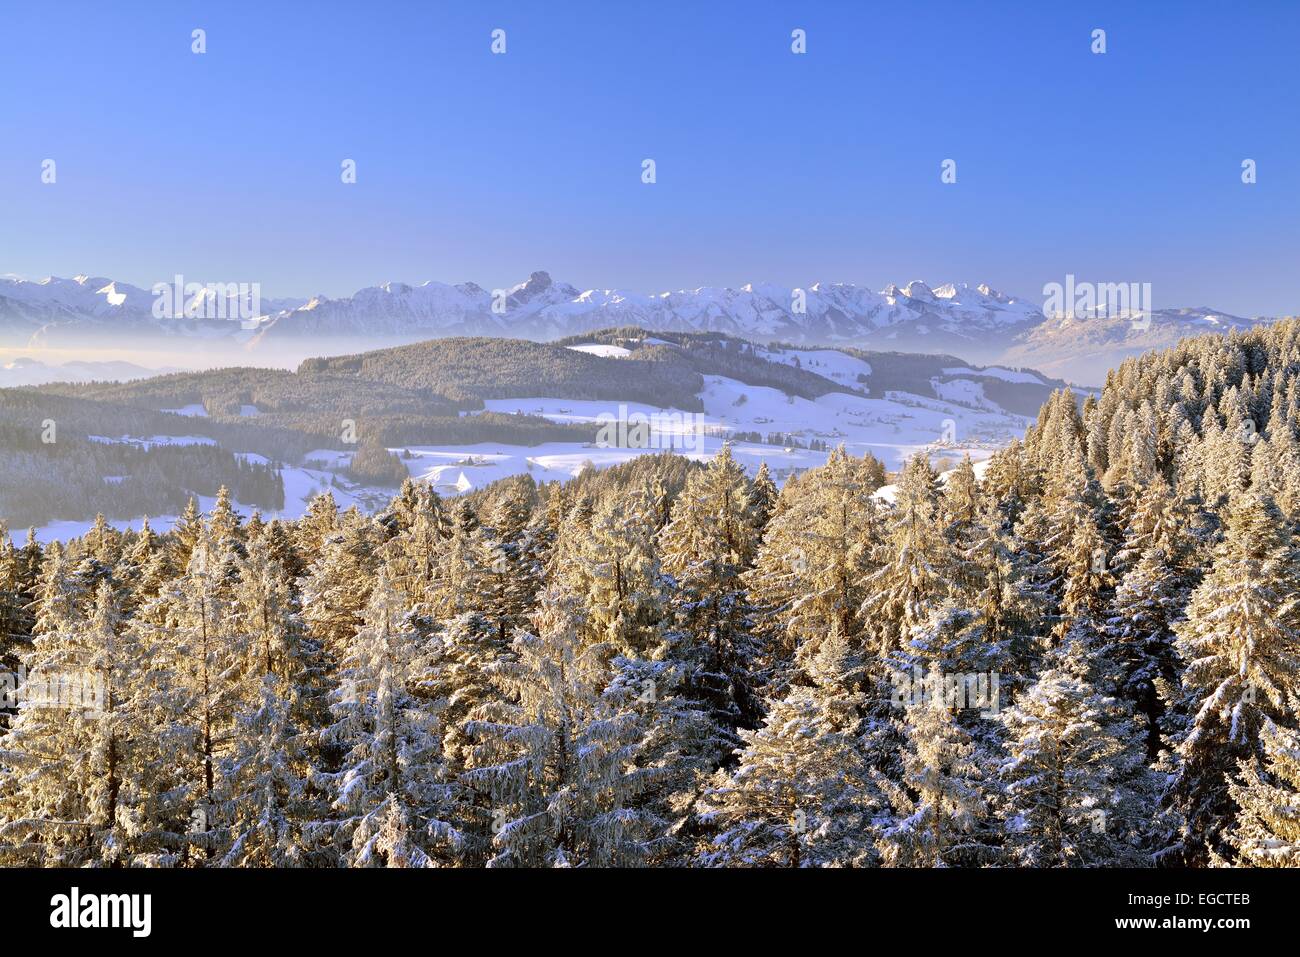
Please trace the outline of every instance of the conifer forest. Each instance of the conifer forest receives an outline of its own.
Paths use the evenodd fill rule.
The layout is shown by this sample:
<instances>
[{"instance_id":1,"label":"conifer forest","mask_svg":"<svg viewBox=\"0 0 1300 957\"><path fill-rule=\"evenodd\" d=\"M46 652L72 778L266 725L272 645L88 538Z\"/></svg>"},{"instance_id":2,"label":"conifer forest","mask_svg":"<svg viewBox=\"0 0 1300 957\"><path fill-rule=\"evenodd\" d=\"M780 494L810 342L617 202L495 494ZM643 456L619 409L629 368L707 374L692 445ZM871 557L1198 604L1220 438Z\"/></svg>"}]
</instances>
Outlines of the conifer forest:
<instances>
[{"instance_id":1,"label":"conifer forest","mask_svg":"<svg viewBox=\"0 0 1300 957\"><path fill-rule=\"evenodd\" d=\"M193 500L172 530L120 529L101 518L75 539L41 544L18 528L0 533L0 658L7 673L79 672L93 688L84 711L39 700L0 713L0 863L36 867L695 867L700 868L1297 867L1300 853L1300 320L1194 339L1123 361L1098 394L1053 391L1030 428L977 469L965 458L942 477L923 454L897 468L835 448L823 464L776 483L766 466L748 475L726 444L705 462L663 451L559 483L518 475L454 497L408 479L381 509L344 508L322 490L299 520L242 512L225 489L205 512Z\"/></svg>"}]
</instances>

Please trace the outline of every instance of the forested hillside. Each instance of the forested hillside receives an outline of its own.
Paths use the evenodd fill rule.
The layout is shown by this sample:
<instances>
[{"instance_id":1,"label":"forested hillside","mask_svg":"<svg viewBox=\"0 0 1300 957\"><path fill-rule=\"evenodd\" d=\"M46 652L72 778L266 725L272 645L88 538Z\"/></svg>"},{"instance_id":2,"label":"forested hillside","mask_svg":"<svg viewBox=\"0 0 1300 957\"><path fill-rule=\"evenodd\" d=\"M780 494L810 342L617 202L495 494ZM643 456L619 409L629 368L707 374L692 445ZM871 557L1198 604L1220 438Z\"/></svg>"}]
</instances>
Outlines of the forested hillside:
<instances>
[{"instance_id":1,"label":"forested hillside","mask_svg":"<svg viewBox=\"0 0 1300 957\"><path fill-rule=\"evenodd\" d=\"M1069 391L1054 394L1025 438L995 456L980 479L968 459L941 480L922 456L895 475L892 502L872 494L889 479L879 461L839 453L777 489L765 470L750 479L726 449L707 465L660 453L561 485L518 477L453 502L409 481L381 514L342 511L324 494L298 522L237 515L225 494L206 517L191 509L174 534L117 532L104 523L67 545L5 544L0 551L0 657L32 674L98 676L106 690L94 707L28 706L8 713L0 743L0 858L5 864L179 866L1166 866L1299 865L1300 550L1300 321L1238 335L1202 338L1124 364L1082 409Z\"/></svg>"},{"instance_id":2,"label":"forested hillside","mask_svg":"<svg viewBox=\"0 0 1300 957\"><path fill-rule=\"evenodd\" d=\"M624 327L561 339L555 344L571 347L586 343L606 343L630 348L633 359L683 362L703 375L722 375L756 386L767 386L809 399L834 391L859 391L879 397L893 391L938 397L937 383L959 371L979 380L983 393L1003 408L1029 417L1035 414L1052 388L1065 388L1068 383L1031 371L973 368L963 359L944 354L871 351L842 345L823 352L861 359L871 371L850 382L832 381L815 365L803 366L803 362L817 363L818 351L778 342L761 345L722 333L655 332L635 327ZM1017 373L1007 378L1008 370Z\"/></svg>"},{"instance_id":3,"label":"forested hillside","mask_svg":"<svg viewBox=\"0 0 1300 957\"><path fill-rule=\"evenodd\" d=\"M460 421L462 412L483 410L483 399L460 390L459 400L413 382L391 383L351 375L240 368L201 372L172 374L124 383L54 384L33 389L0 391L0 414L13 415L7 407L34 406L38 400L88 430L105 419L109 424L125 416L147 419L155 429L174 428L177 420L163 414L183 409L188 430L249 450L295 460L304 452L337 442L343 420L355 422L359 431L386 443L469 441L468 435L491 441L541 441L591 436L593 429L574 430L525 416L478 416L469 422ZM152 418L142 416L143 409L160 413ZM495 344L504 350L510 342L497 340Z\"/></svg>"},{"instance_id":4,"label":"forested hillside","mask_svg":"<svg viewBox=\"0 0 1300 957\"><path fill-rule=\"evenodd\" d=\"M87 523L98 511L115 520L158 515L164 532L190 494L210 500L224 483L242 506L299 517L313 488L332 487L373 509L409 474L437 480L412 447L456 463L489 454L500 469L545 467L533 458L582 455L599 436L598 419L625 415L624 405L709 413L705 434L732 438L752 471L755 446L811 450L818 455L772 461L778 476L824 462L826 451L840 441L889 457L882 444L910 451L922 444L946 442L984 451L1019 433L1055 384L1035 373L1008 369L974 370L957 358L762 346L722 334L651 333L638 328L600 331L584 342L550 345L507 339L453 338L335 358L309 359L296 371L239 367L167 374L137 381L59 383L0 390L0 429L15 440L0 445L0 520L17 528L63 520ZM196 449L187 469L184 452L163 449L171 445ZM462 478L454 473L439 487L446 492ZM269 481L247 474L270 468ZM570 446L530 453L552 442Z\"/></svg>"},{"instance_id":5,"label":"forested hillside","mask_svg":"<svg viewBox=\"0 0 1300 957\"><path fill-rule=\"evenodd\" d=\"M460 415L466 409L483 409L481 398L457 402L430 391L342 376L299 374L280 370L234 368L197 373L179 373L125 383L67 383L0 391L0 520L19 528L66 519L88 519L99 512L118 520L146 515L176 515L191 495L213 496L225 484L240 503L273 511L285 508L283 481L277 470L285 463L298 464L311 450L353 448L361 459L346 473L356 479L397 488L407 472L386 455L374 465L383 447L492 441L533 445L550 441L591 442L595 426L555 423L535 416L481 412L471 417Z\"/></svg>"},{"instance_id":6,"label":"forested hillside","mask_svg":"<svg viewBox=\"0 0 1300 957\"><path fill-rule=\"evenodd\" d=\"M493 398L513 398L541 395L566 398L634 401L692 410L699 409L698 393L703 384L700 375L681 361L630 363L547 344L518 339L505 340L476 337L452 337L348 356L309 359L299 367L302 374L354 375L357 379L426 389L460 402Z\"/></svg>"},{"instance_id":7,"label":"forested hillside","mask_svg":"<svg viewBox=\"0 0 1300 957\"><path fill-rule=\"evenodd\" d=\"M845 384L832 381L814 370L771 360L774 355L768 348L736 337L718 333L653 332L632 327L599 331L592 334L561 339L555 344L571 348L586 343L606 343L630 348L630 357L641 361L682 364L702 375L721 375L752 385L778 389L787 394L810 399L844 389ZM849 384L854 391L866 391L865 381Z\"/></svg>"},{"instance_id":8,"label":"forested hillside","mask_svg":"<svg viewBox=\"0 0 1300 957\"><path fill-rule=\"evenodd\" d=\"M217 445L219 440L242 434L244 450L265 449L268 460L291 457L313 447L302 434L272 427L256 427L245 432L235 425L192 420L151 410L47 394L29 389L0 390L0 521L21 529L59 519L78 519L101 512L111 518L130 518L145 514L176 513L192 494L214 496L223 484L247 503L274 510L284 506L283 482L269 461L256 463ZM117 441L122 435L139 437L129 441Z\"/></svg>"}]
</instances>

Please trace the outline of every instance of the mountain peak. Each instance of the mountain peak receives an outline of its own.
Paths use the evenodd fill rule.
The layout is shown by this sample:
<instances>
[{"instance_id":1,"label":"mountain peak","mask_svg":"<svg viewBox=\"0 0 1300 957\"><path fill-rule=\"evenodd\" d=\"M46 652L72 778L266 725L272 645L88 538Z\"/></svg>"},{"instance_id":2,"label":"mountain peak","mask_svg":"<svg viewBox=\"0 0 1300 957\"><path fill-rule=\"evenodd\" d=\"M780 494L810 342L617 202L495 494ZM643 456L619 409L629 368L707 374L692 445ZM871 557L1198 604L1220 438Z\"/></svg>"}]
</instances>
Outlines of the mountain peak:
<instances>
[{"instance_id":1,"label":"mountain peak","mask_svg":"<svg viewBox=\"0 0 1300 957\"><path fill-rule=\"evenodd\" d=\"M905 295L914 300L929 301L933 301L935 297L934 293L926 283L920 280L912 280L903 290Z\"/></svg>"}]
</instances>

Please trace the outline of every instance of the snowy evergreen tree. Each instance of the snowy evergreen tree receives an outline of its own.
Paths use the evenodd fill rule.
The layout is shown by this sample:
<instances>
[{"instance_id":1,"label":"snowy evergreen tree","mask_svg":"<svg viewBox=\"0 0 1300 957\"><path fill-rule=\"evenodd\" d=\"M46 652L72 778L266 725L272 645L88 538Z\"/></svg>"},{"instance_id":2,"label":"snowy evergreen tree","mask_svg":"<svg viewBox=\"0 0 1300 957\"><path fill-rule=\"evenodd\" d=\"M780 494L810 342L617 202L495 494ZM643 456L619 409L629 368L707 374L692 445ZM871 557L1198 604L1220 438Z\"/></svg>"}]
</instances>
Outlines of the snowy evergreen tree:
<instances>
[{"instance_id":1,"label":"snowy evergreen tree","mask_svg":"<svg viewBox=\"0 0 1300 957\"><path fill-rule=\"evenodd\" d=\"M1000 771L1006 786L1005 822L1009 849L1016 863L1028 866L1068 867L1085 866L1137 866L1150 860L1143 850L1156 793L1154 783L1144 764L1139 732L1117 700L1099 694L1088 681L1087 648L1072 636L1052 653L1042 674L1001 717L1008 731L1007 758Z\"/></svg>"},{"instance_id":2,"label":"snowy evergreen tree","mask_svg":"<svg viewBox=\"0 0 1300 957\"><path fill-rule=\"evenodd\" d=\"M304 860L304 842L301 832L306 816L305 800L307 783L302 771L307 762L301 737L291 722L287 682L268 672L262 676L257 704L236 714L232 736L232 749L223 766L222 785L214 803L228 830L227 846L220 862L224 866L252 866L283 867L300 865Z\"/></svg>"},{"instance_id":3,"label":"snowy evergreen tree","mask_svg":"<svg viewBox=\"0 0 1300 957\"><path fill-rule=\"evenodd\" d=\"M752 511L750 487L742 468L735 462L728 445L704 469L692 473L673 508L672 517L660 534L660 558L674 589L674 609L681 638L670 653L688 668L687 683L696 688L700 699L708 702L723 733L754 723L760 707L756 692L759 679L750 672L750 663L758 657L752 638L751 610L742 575L752 563L759 541Z\"/></svg>"},{"instance_id":4,"label":"snowy evergreen tree","mask_svg":"<svg viewBox=\"0 0 1300 957\"><path fill-rule=\"evenodd\" d=\"M349 510L337 519L333 529L323 541L316 558L310 565L302 585L303 617L312 633L335 658L341 658L345 647L355 633L369 598L378 563L379 534L374 524L354 510Z\"/></svg>"},{"instance_id":5,"label":"snowy evergreen tree","mask_svg":"<svg viewBox=\"0 0 1300 957\"><path fill-rule=\"evenodd\" d=\"M35 642L24 658L23 682L14 690L19 697L19 713L8 735L0 740L0 856L9 864L52 866L108 866L122 862L130 853L128 814L123 799L123 783L134 774L136 742L148 737L139 705L141 678L136 672L139 656L128 635L123 634L119 609L108 581L99 582L85 626L47 609ZM61 600L53 591L67 585L58 570L47 581L44 599L52 604Z\"/></svg>"},{"instance_id":6,"label":"snowy evergreen tree","mask_svg":"<svg viewBox=\"0 0 1300 957\"><path fill-rule=\"evenodd\" d=\"M187 570L167 597L168 611L160 642L174 672L174 711L163 720L178 727L180 743L175 757L182 769L181 784L194 824L189 829L189 842L205 861L218 856L228 832L218 815L220 770L230 739L231 726L245 690L243 676L247 663L244 637L235 626L232 603L226 594L230 583L223 579L228 570L221 560L222 553L204 526L191 550Z\"/></svg>"},{"instance_id":7,"label":"snowy evergreen tree","mask_svg":"<svg viewBox=\"0 0 1300 957\"><path fill-rule=\"evenodd\" d=\"M1289 530L1270 498L1248 493L1233 498L1224 540L1216 550L1213 567L1192 595L1185 620L1177 626L1176 647L1182 661L1181 689L1191 721L1176 743L1177 765L1169 793L1170 804L1182 816L1182 825L1167 853L1193 865L1204 864L1211 854L1227 857L1224 838L1236 812L1228 787L1239 761L1260 757L1259 730L1265 718L1281 719L1295 693L1298 667L1296 597L1300 574Z\"/></svg>"},{"instance_id":8,"label":"snowy evergreen tree","mask_svg":"<svg viewBox=\"0 0 1300 957\"><path fill-rule=\"evenodd\" d=\"M492 555L487 535L472 508L467 502L461 501L455 511L449 535L439 543L433 566L433 580L425 598L429 610L436 618L447 618L477 610L483 610L483 586L498 556Z\"/></svg>"},{"instance_id":9,"label":"snowy evergreen tree","mask_svg":"<svg viewBox=\"0 0 1300 957\"><path fill-rule=\"evenodd\" d=\"M442 754L439 722L411 691L417 673L419 649L398 592L381 571L365 610L362 623L341 661L341 682L332 699L333 724L323 732L325 739L346 749L342 770L319 776L334 785L338 828L337 839L343 847L343 862L348 866L424 867L453 854L461 837L448 815L454 797Z\"/></svg>"},{"instance_id":10,"label":"snowy evergreen tree","mask_svg":"<svg viewBox=\"0 0 1300 957\"><path fill-rule=\"evenodd\" d=\"M1174 628L1182 617L1189 594L1188 576L1184 566L1190 547L1184 517L1162 480L1157 480L1145 488L1139 506L1120 553L1130 567L1115 592L1104 629L1121 668L1120 691L1146 719L1147 760L1154 760L1163 748L1162 724L1166 710L1159 689L1170 686L1177 680L1178 666Z\"/></svg>"},{"instance_id":11,"label":"snowy evergreen tree","mask_svg":"<svg viewBox=\"0 0 1300 957\"><path fill-rule=\"evenodd\" d=\"M777 672L770 685L779 694L791 678L788 669L797 652L806 658L816 654L820 641L834 630L853 643L861 643L865 626L860 614L866 595L863 583L874 570L881 539L880 519L872 494L875 489L865 461L852 459L841 447L832 452L825 466L805 473L796 496L770 521L753 570L745 575L750 597L758 609L756 631L764 646L769 669Z\"/></svg>"},{"instance_id":12,"label":"snowy evergreen tree","mask_svg":"<svg viewBox=\"0 0 1300 957\"><path fill-rule=\"evenodd\" d=\"M470 612L443 623L415 662L411 689L425 709L438 716L442 733L441 746L448 780L455 780L484 760L470 728L477 715L491 713L513 700L492 682L491 666L510 655L510 646L494 623L478 612ZM491 855L493 809L487 797L468 788L452 788L452 816L460 833L455 846L455 859L465 866L482 866Z\"/></svg>"},{"instance_id":13,"label":"snowy evergreen tree","mask_svg":"<svg viewBox=\"0 0 1300 957\"><path fill-rule=\"evenodd\" d=\"M1300 733L1266 720L1259 731L1264 757L1262 762L1243 761L1239 776L1229 784L1231 798L1240 809L1229 840L1237 852L1237 862L1244 866L1300 867Z\"/></svg>"},{"instance_id":14,"label":"snowy evergreen tree","mask_svg":"<svg viewBox=\"0 0 1300 957\"><path fill-rule=\"evenodd\" d=\"M723 827L701 858L710 866L822 866L873 863L870 823L879 801L861 745L863 668L842 635L833 631L808 664L814 685L794 687L786 697L772 704L762 728L740 732L744 744L737 767L731 773L719 772L717 783L706 796L706 820L716 819Z\"/></svg>"},{"instance_id":15,"label":"snowy evergreen tree","mask_svg":"<svg viewBox=\"0 0 1300 957\"><path fill-rule=\"evenodd\" d=\"M638 798L654 784L658 770L636 766L637 748L644 734L638 713L604 697L609 677L602 647L584 645L579 636L583 625L580 599L553 586L543 597L535 619L536 633L521 633L513 643L514 657L491 665L491 677L510 699L477 712L467 731L478 740L477 766L461 775L463 785L486 797L493 811L493 853L487 866L628 866L642 863L651 855L663 824L638 805Z\"/></svg>"},{"instance_id":16,"label":"snowy evergreen tree","mask_svg":"<svg viewBox=\"0 0 1300 957\"><path fill-rule=\"evenodd\" d=\"M218 491L217 500L208 518L208 526L214 545L222 549L243 540L244 533L241 516L234 510L231 493L224 484Z\"/></svg>"},{"instance_id":17,"label":"snowy evergreen tree","mask_svg":"<svg viewBox=\"0 0 1300 957\"><path fill-rule=\"evenodd\" d=\"M988 812L988 797L975 745L957 723L951 710L936 702L925 702L907 707L896 724L904 742L901 757L902 778L896 782L877 772L875 780L889 802L889 810L881 819L877 841L884 866L921 867L944 867L987 863L993 855L982 834L982 825Z\"/></svg>"},{"instance_id":18,"label":"snowy evergreen tree","mask_svg":"<svg viewBox=\"0 0 1300 957\"><path fill-rule=\"evenodd\" d=\"M520 491L508 496L495 506L490 517L490 523L480 542L478 563L482 570L480 585L480 611L489 616L495 624L499 641L506 643L516 630L525 625L542 585L541 576L542 565L541 550L528 521L527 506Z\"/></svg>"},{"instance_id":19,"label":"snowy evergreen tree","mask_svg":"<svg viewBox=\"0 0 1300 957\"><path fill-rule=\"evenodd\" d=\"M0 673L9 672L17 665L16 652L30 636L30 624L27 619L22 571L18 551L14 547L4 526L0 523ZM5 720L0 716L0 728Z\"/></svg>"},{"instance_id":20,"label":"snowy evergreen tree","mask_svg":"<svg viewBox=\"0 0 1300 957\"><path fill-rule=\"evenodd\" d=\"M779 490L772 477L766 461L763 461L754 477L752 487L752 503L751 507L755 525L760 531L766 527L775 509L779 495Z\"/></svg>"},{"instance_id":21,"label":"snowy evergreen tree","mask_svg":"<svg viewBox=\"0 0 1300 957\"><path fill-rule=\"evenodd\" d=\"M926 621L936 604L948 594L952 555L941 529L938 477L926 458L918 454L910 460L899 477L892 512L887 520L890 560L868 579L865 586L868 595L860 612L864 619L872 622L877 649L882 656L901 646L913 627Z\"/></svg>"},{"instance_id":22,"label":"snowy evergreen tree","mask_svg":"<svg viewBox=\"0 0 1300 957\"><path fill-rule=\"evenodd\" d=\"M302 834L304 822L318 818L324 810L322 799L310 781L318 757L313 738L322 723L324 667L316 644L304 633L284 570L273 557L266 535L250 540L246 555L239 560L240 583L230 612L239 634L235 645L243 655L241 700L233 716L230 745L223 762L214 814L229 830L221 863L226 866L292 866L310 863L307 853L310 838Z\"/></svg>"},{"instance_id":23,"label":"snowy evergreen tree","mask_svg":"<svg viewBox=\"0 0 1300 957\"><path fill-rule=\"evenodd\" d=\"M551 579L583 598L584 609L583 642L606 645L611 654L644 655L657 650L662 642L669 595L656 554L650 496L644 488L623 497L607 501L594 513L589 530L579 538L562 541L561 559L553 567Z\"/></svg>"}]
</instances>

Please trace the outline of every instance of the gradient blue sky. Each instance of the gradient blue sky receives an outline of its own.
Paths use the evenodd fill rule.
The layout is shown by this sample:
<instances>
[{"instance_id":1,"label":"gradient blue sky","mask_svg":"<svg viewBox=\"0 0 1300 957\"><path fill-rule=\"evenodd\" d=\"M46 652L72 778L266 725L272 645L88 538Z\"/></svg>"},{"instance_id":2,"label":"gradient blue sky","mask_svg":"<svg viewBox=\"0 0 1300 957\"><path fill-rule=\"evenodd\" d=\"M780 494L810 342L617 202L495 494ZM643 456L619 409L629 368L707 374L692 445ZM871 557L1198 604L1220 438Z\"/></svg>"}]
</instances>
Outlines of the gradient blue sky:
<instances>
[{"instance_id":1,"label":"gradient blue sky","mask_svg":"<svg viewBox=\"0 0 1300 957\"><path fill-rule=\"evenodd\" d=\"M984 281L1027 298L1071 272L1081 280L1152 282L1155 306L1206 305L1247 315L1300 313L1300 72L1295 69L1300 3L649 3L221 2L0 2L0 271L33 278L89 272L147 285L180 271L190 281L261 281L264 296L348 293L381 280L474 280L487 287L511 284L537 268L576 285L647 290L745 283ZM507 29L508 54L491 55L489 32ZM808 54L789 52L792 28L808 30ZM58 185L39 183L42 159L58 161ZM341 159L357 160L359 183L340 184ZM1241 185L1240 162L1257 160L1259 184ZM192 28L208 30L208 53L190 53ZM958 161L958 184L940 184L942 159ZM1090 53L1092 28L1107 29L1108 53ZM639 182L644 157L658 161L658 184Z\"/></svg>"}]
</instances>

